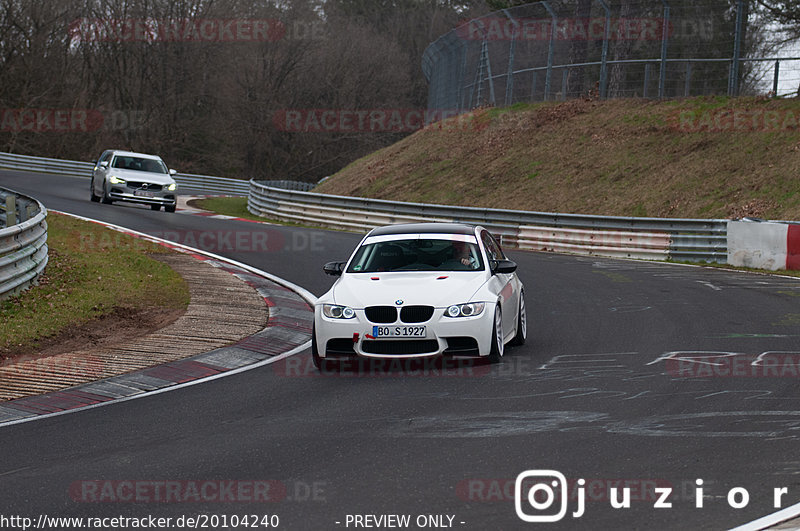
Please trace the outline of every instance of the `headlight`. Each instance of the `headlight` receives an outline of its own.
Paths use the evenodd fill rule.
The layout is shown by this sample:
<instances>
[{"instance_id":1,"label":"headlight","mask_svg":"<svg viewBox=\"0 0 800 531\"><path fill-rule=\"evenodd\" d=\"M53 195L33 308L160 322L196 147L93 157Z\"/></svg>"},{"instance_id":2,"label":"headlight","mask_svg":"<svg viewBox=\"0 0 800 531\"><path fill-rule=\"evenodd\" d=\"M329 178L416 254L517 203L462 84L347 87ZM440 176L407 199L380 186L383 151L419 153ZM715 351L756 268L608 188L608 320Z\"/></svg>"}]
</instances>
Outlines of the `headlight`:
<instances>
[{"instance_id":1,"label":"headlight","mask_svg":"<svg viewBox=\"0 0 800 531\"><path fill-rule=\"evenodd\" d=\"M112 175L112 176L109 177L109 182L112 184L125 184L125 180L124 180Z\"/></svg>"},{"instance_id":2,"label":"headlight","mask_svg":"<svg viewBox=\"0 0 800 531\"><path fill-rule=\"evenodd\" d=\"M350 319L355 317L355 313L353 309L349 307L329 304L324 304L322 309L323 315L329 318L336 319Z\"/></svg>"},{"instance_id":3,"label":"headlight","mask_svg":"<svg viewBox=\"0 0 800 531\"><path fill-rule=\"evenodd\" d=\"M453 305L448 307L445 313L446 316L454 318L461 317L471 317L479 315L483 312L485 305L483 302L470 303L457 305Z\"/></svg>"},{"instance_id":4,"label":"headlight","mask_svg":"<svg viewBox=\"0 0 800 531\"><path fill-rule=\"evenodd\" d=\"M169 190L167 191L175 191L177 187L177 184L175 183L173 183L169 185L167 189Z\"/></svg>"}]
</instances>

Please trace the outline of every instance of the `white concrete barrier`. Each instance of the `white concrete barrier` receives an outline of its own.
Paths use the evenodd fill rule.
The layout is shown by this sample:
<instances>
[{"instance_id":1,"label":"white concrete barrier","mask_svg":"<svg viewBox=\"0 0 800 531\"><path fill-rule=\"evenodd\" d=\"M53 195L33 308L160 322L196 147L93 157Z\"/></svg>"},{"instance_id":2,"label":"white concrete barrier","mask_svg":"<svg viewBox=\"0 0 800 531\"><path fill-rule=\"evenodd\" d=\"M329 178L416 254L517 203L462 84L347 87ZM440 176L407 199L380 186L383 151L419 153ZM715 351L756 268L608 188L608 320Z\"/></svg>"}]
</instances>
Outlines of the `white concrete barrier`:
<instances>
[{"instance_id":1,"label":"white concrete barrier","mask_svg":"<svg viewBox=\"0 0 800 531\"><path fill-rule=\"evenodd\" d=\"M797 259L791 258L796 256L797 226L784 223L771 222L729 221L727 230L728 238L728 263L733 266L772 270L797 269ZM793 239L790 247L790 226Z\"/></svg>"}]
</instances>

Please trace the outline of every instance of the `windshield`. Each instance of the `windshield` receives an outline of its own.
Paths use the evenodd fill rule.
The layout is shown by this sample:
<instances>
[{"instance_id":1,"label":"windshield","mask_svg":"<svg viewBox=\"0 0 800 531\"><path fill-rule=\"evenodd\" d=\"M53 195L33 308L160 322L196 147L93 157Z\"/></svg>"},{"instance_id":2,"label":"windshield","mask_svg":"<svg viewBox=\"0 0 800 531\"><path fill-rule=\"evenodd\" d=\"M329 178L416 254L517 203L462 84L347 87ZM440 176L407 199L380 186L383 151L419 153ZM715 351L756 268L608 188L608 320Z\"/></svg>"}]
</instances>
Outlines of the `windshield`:
<instances>
[{"instance_id":1,"label":"windshield","mask_svg":"<svg viewBox=\"0 0 800 531\"><path fill-rule=\"evenodd\" d=\"M483 269L483 262L477 245L469 242L433 239L416 239L392 240L366 244L360 247L347 269L347 273L362 273L404 271L474 271Z\"/></svg>"},{"instance_id":2,"label":"windshield","mask_svg":"<svg viewBox=\"0 0 800 531\"><path fill-rule=\"evenodd\" d=\"M127 156L116 156L113 161L112 166L114 168L155 173L160 173L164 174L168 173L166 166L159 160L146 158Z\"/></svg>"}]
</instances>

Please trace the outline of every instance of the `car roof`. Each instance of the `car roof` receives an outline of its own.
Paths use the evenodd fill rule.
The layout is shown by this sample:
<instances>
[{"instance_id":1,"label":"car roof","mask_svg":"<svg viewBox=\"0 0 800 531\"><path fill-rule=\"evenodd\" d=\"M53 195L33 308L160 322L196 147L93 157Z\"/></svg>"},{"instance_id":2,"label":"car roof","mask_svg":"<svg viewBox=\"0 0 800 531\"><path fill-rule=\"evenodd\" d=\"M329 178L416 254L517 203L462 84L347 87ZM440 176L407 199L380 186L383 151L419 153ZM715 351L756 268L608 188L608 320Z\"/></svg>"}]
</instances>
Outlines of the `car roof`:
<instances>
[{"instance_id":1,"label":"car roof","mask_svg":"<svg viewBox=\"0 0 800 531\"><path fill-rule=\"evenodd\" d=\"M113 154L115 155L128 156L132 156L142 158L147 158L157 160L162 160L159 156L148 154L141 153L122 150L112 150Z\"/></svg>"},{"instance_id":2,"label":"car roof","mask_svg":"<svg viewBox=\"0 0 800 531\"><path fill-rule=\"evenodd\" d=\"M439 234L455 234L474 235L476 227L472 225L456 223L414 223L410 224L399 224L380 227L373 229L368 236L412 234L428 234L432 233Z\"/></svg>"}]
</instances>

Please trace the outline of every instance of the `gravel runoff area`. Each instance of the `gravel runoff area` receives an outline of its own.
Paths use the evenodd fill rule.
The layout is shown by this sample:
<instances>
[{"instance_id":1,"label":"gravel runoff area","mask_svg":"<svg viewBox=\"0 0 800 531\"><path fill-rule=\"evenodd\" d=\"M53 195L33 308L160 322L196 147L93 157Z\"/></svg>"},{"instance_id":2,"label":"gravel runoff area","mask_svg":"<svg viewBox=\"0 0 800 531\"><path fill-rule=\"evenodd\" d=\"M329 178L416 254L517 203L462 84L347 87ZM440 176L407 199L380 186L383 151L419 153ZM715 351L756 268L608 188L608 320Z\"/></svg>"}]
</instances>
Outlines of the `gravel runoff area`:
<instances>
[{"instance_id":1,"label":"gravel runoff area","mask_svg":"<svg viewBox=\"0 0 800 531\"><path fill-rule=\"evenodd\" d=\"M185 313L171 324L152 333L113 345L83 349L47 357L18 359L0 368L0 402L54 391L186 358L237 342L262 330L268 321L269 313L267 303L257 290L244 281L210 262L188 254L176 253L158 257L181 275L189 283L190 303Z\"/></svg>"}]
</instances>

